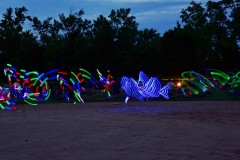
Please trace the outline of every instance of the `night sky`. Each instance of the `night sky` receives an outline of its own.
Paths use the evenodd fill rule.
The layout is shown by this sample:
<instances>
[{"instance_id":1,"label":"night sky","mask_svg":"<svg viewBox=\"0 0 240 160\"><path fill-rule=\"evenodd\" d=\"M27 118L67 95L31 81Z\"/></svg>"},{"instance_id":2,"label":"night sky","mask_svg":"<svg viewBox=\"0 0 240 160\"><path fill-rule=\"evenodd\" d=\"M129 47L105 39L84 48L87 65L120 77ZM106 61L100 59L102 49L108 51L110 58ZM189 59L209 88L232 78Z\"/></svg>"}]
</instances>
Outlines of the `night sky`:
<instances>
[{"instance_id":1,"label":"night sky","mask_svg":"<svg viewBox=\"0 0 240 160\"><path fill-rule=\"evenodd\" d=\"M83 16L84 19L92 20L97 18L101 14L107 17L112 9L127 8L131 8L131 14L135 16L136 20L139 24L139 29L150 28L156 29L161 35L166 31L176 26L177 19L181 22L180 17L180 13L182 9L190 5L191 0L1 0L0 10L0 14L5 13L7 8L12 7L12 8L25 6L28 10L27 14L30 16L36 16L42 20L48 17L52 17L58 20L58 15L61 13L68 15L71 11L76 12L82 9L85 13ZM194 0L198 3L202 3L204 7L207 1L207 0Z\"/></svg>"}]
</instances>

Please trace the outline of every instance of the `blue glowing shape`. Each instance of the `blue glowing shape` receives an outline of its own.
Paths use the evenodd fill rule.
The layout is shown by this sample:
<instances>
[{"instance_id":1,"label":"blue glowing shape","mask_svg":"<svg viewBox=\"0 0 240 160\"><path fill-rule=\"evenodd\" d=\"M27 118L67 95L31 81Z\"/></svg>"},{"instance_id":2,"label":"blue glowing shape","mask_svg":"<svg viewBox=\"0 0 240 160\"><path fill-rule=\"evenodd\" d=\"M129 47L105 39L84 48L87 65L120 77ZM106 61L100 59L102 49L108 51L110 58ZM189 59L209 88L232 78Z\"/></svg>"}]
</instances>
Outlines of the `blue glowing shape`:
<instances>
[{"instance_id":1,"label":"blue glowing shape","mask_svg":"<svg viewBox=\"0 0 240 160\"><path fill-rule=\"evenodd\" d=\"M127 96L125 100L125 102L126 104L130 96L140 101L143 101L145 97L146 98L153 98L157 97L162 96L167 99L169 99L168 92L171 87L171 83L169 83L165 86L162 89L160 81L156 78L154 77L148 78L148 77L144 72L140 71L138 81L136 81L132 78L125 77L122 77L121 82L121 86L122 88L125 92Z\"/></svg>"}]
</instances>

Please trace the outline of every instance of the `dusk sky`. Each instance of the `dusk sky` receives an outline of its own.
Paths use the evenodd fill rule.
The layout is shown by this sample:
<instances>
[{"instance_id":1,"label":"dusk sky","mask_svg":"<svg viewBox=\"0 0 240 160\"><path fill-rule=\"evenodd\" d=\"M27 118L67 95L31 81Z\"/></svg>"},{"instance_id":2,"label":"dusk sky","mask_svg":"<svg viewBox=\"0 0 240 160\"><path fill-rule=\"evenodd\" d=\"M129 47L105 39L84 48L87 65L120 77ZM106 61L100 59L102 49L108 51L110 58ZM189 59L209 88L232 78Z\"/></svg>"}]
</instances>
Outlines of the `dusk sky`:
<instances>
[{"instance_id":1,"label":"dusk sky","mask_svg":"<svg viewBox=\"0 0 240 160\"><path fill-rule=\"evenodd\" d=\"M177 19L181 22L180 17L180 13L182 9L190 5L191 0L0 0L0 9L1 19L3 14L7 8L12 7L12 8L25 6L28 10L27 14L30 16L36 16L42 20L48 17L53 17L54 19L58 19L58 15L61 13L68 15L71 11L76 12L82 9L85 13L83 16L84 19L93 20L97 18L101 14L107 17L112 9L127 8L131 8L131 15L135 15L136 20L139 24L139 29L147 28L151 28L155 29L162 35L166 31L176 26ZM207 1L207 0L194 0L198 3L202 3L204 7Z\"/></svg>"}]
</instances>

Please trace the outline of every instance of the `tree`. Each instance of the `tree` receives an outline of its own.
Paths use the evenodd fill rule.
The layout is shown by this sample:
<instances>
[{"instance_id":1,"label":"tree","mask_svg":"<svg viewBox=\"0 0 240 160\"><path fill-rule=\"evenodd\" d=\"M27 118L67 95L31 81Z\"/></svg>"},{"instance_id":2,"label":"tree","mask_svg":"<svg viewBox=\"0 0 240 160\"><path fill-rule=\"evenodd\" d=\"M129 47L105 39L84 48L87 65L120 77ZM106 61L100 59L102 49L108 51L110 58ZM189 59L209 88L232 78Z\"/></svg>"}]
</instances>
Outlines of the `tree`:
<instances>
[{"instance_id":1,"label":"tree","mask_svg":"<svg viewBox=\"0 0 240 160\"><path fill-rule=\"evenodd\" d=\"M201 29L205 27L207 23L206 12L204 8L202 7L201 3L197 3L193 1L191 1L190 6L189 5L186 9L182 9L180 19L181 17L182 21L185 26L186 27L190 27L197 30L197 29Z\"/></svg>"},{"instance_id":2,"label":"tree","mask_svg":"<svg viewBox=\"0 0 240 160\"><path fill-rule=\"evenodd\" d=\"M95 46L94 53L94 57L92 57L91 61L93 61L94 65L98 67L96 68L103 68L107 69L108 66L115 63L115 58L114 56L116 51L115 36L115 31L109 19L105 17L102 15L100 15L93 23L93 27L94 45ZM116 66L110 66L111 68Z\"/></svg>"},{"instance_id":3,"label":"tree","mask_svg":"<svg viewBox=\"0 0 240 160\"><path fill-rule=\"evenodd\" d=\"M182 10L181 15L182 21L185 29L189 28L192 32L192 36L194 37L196 53L199 59L203 59L202 64L207 67L213 67L221 69L228 69L237 67L236 60L239 56L238 44L237 39L238 29L234 29L240 21L235 22L233 21L235 13L234 10L236 11L239 5L239 0L223 0L218 2L214 2L210 0L206 3L206 8L202 8L201 3L196 3L192 1L187 8Z\"/></svg>"},{"instance_id":4,"label":"tree","mask_svg":"<svg viewBox=\"0 0 240 160\"><path fill-rule=\"evenodd\" d=\"M133 52L131 57L131 61L134 65L134 70L137 74L139 70L143 70L148 73L151 74L162 73L164 69L162 65L163 64L162 62L164 58L162 52L161 53L162 45L162 38L158 32L154 29L150 29L144 28L146 29L140 30L139 29L138 33L134 52Z\"/></svg>"},{"instance_id":5,"label":"tree","mask_svg":"<svg viewBox=\"0 0 240 160\"><path fill-rule=\"evenodd\" d=\"M59 15L60 22L62 25L61 32L63 33L64 41L64 49L62 53L61 58L59 62L62 66L67 66L67 64L71 64L71 67L68 67L68 69L73 69L83 65L87 65L87 62L89 62L89 57L92 57L89 55L87 55L86 47L91 39L92 39L92 30L91 32L92 27L92 23L91 21L86 19L84 20L83 21L82 16L84 13L83 9L79 11L74 13L71 12L67 17L63 14Z\"/></svg>"},{"instance_id":6,"label":"tree","mask_svg":"<svg viewBox=\"0 0 240 160\"><path fill-rule=\"evenodd\" d=\"M111 24L115 34L114 36L114 40L115 46L116 44L115 51L113 57L115 57L115 66L120 66L122 70L115 70L120 73L124 71L125 72L132 72L128 69L133 67L134 64L129 63L129 61L131 54L130 54L133 50L135 48L137 35L138 31L138 24L135 19L137 18L134 16L130 16L130 12L131 10L130 8L124 9L125 8L121 8L117 10L112 10L109 16Z\"/></svg>"},{"instance_id":7,"label":"tree","mask_svg":"<svg viewBox=\"0 0 240 160\"><path fill-rule=\"evenodd\" d=\"M162 43L162 53L164 53L164 59L163 64L164 68L167 68L168 72L168 76L175 74L180 75L183 71L195 69L199 68L198 58L196 52L196 45L195 40L193 34L194 33L191 29L187 28L174 28L164 33Z\"/></svg>"},{"instance_id":8,"label":"tree","mask_svg":"<svg viewBox=\"0 0 240 160\"><path fill-rule=\"evenodd\" d=\"M23 35L29 31L23 31L23 26L25 22L29 17L26 15L27 9L24 7L20 7L22 8L15 8L15 13L14 10L12 8L8 8L6 12L6 13L3 14L3 17L0 22L0 54L2 61L0 62L4 65L7 63L13 63L18 59L17 52L18 48L23 46L20 46L20 42L22 38Z\"/></svg>"}]
</instances>

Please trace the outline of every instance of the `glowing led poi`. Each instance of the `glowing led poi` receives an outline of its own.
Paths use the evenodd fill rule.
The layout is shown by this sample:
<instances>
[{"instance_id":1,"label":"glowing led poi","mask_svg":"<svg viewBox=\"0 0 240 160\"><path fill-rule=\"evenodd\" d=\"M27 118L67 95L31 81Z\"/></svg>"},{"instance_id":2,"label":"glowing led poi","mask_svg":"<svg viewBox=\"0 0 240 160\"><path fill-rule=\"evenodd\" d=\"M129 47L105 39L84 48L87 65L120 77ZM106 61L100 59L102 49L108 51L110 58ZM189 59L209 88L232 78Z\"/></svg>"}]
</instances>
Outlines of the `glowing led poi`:
<instances>
[{"instance_id":1,"label":"glowing led poi","mask_svg":"<svg viewBox=\"0 0 240 160\"><path fill-rule=\"evenodd\" d=\"M67 91L73 92L74 98L79 102L85 103L84 102L80 94L83 88L81 84L85 79L92 80L91 74L85 70L80 68L76 75L73 71L69 73L55 69L49 71L41 74L36 71L31 71L29 72L25 70L18 70L10 64L7 64L4 68L4 73L8 78L9 88L8 93L8 97L5 96L7 92L2 89L0 93L0 99L1 105L0 107L4 109L7 108L2 105L3 103L11 106L15 105L15 100L23 100L27 103L32 105L36 105L40 102L46 101L50 97L51 90L49 87L48 81L58 81L63 95L68 102L72 102L76 103L77 102L71 99L68 94ZM13 97L10 97L12 93Z\"/></svg>"},{"instance_id":2,"label":"glowing led poi","mask_svg":"<svg viewBox=\"0 0 240 160\"><path fill-rule=\"evenodd\" d=\"M234 88L238 87L240 83L240 72L238 72L235 74L233 73L230 75L222 71L215 69L207 69L207 70L209 73L208 77L206 77L199 73L192 71L187 71L182 73L183 80L182 81L182 85L183 83L182 89L181 89L185 96L200 95L198 94L208 92L211 90L209 89L215 88L227 90L229 92L233 92Z\"/></svg>"},{"instance_id":3,"label":"glowing led poi","mask_svg":"<svg viewBox=\"0 0 240 160\"><path fill-rule=\"evenodd\" d=\"M36 71L19 70L10 64L7 64L4 68L4 73L8 80L8 86L0 87L0 108L9 110L16 109L16 101L22 100L31 105L36 105L40 102L46 101L49 97L51 92L51 88L48 82L58 82L62 93L66 100L73 103L80 102L85 103L81 96L81 92L86 90L84 84L87 81L100 88L98 81L89 72L82 68L81 68L76 72L67 72L56 69L51 70L44 73L40 73ZM226 90L229 92L234 92L234 88L238 87L240 83L240 72L235 73L225 73L219 70L213 69L208 69L208 77L194 71L187 71L182 73L183 80L180 86L183 94L187 96L197 95L208 92L213 88L217 88ZM158 79L154 77L149 77L144 73L141 70L137 81L132 78L122 77L121 82L121 87L126 94L125 103L132 97L143 102L144 99L155 98L161 96L167 99L169 99L168 93L173 84L169 83L163 87ZM111 86L114 82L110 73L105 76L97 69L100 84L104 86L103 92L107 92L109 99L111 95L110 90ZM73 96L69 96L69 92L73 92Z\"/></svg>"},{"instance_id":4,"label":"glowing led poi","mask_svg":"<svg viewBox=\"0 0 240 160\"><path fill-rule=\"evenodd\" d=\"M127 96L125 100L125 102L126 104L128 100L131 96L132 97L140 101L143 101L145 97L147 99L149 98L153 98L157 97L162 96L167 99L169 99L168 92L171 87L171 83L169 83L162 88L161 89L161 84L159 80L158 79L153 77L149 78L148 77L144 72L140 71L138 81L136 81L132 78L125 77L122 77L121 82L121 86L122 88L125 92Z\"/></svg>"},{"instance_id":5,"label":"glowing led poi","mask_svg":"<svg viewBox=\"0 0 240 160\"><path fill-rule=\"evenodd\" d=\"M111 75L109 71L108 72L106 77L102 75L102 74L97 68L97 72L101 83L104 87L105 88L101 91L103 92L107 92L108 96L109 99L111 96L110 91L111 87L114 82L114 80L113 80Z\"/></svg>"}]
</instances>

